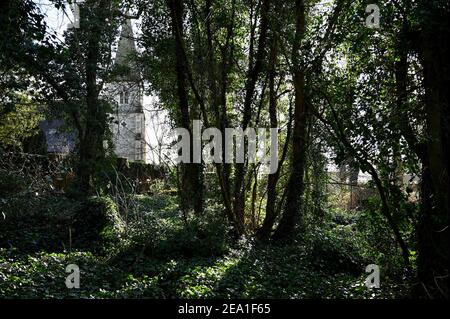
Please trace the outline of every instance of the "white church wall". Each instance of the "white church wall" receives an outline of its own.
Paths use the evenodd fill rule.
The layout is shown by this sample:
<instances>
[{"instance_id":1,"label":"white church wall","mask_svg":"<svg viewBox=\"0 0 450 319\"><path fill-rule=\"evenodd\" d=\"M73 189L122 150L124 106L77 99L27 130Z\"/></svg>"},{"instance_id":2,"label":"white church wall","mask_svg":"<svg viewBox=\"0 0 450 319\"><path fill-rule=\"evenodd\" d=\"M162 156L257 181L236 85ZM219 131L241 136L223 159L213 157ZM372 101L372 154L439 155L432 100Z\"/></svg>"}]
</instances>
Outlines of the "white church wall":
<instances>
[{"instance_id":1,"label":"white church wall","mask_svg":"<svg viewBox=\"0 0 450 319\"><path fill-rule=\"evenodd\" d=\"M112 135L112 140L114 144L114 149L116 156L127 159L131 161L140 161L147 162L146 147L146 122L142 107L143 101L143 96L138 83L128 82L107 83L102 93L110 102L113 106L112 113L108 114L111 118L110 128Z\"/></svg>"},{"instance_id":2,"label":"white church wall","mask_svg":"<svg viewBox=\"0 0 450 319\"><path fill-rule=\"evenodd\" d=\"M140 161L147 162L145 134L145 118L143 113L118 113L114 114L111 114L113 120L110 127L113 137L112 139L115 147L115 154L119 157L126 158L131 161Z\"/></svg>"}]
</instances>

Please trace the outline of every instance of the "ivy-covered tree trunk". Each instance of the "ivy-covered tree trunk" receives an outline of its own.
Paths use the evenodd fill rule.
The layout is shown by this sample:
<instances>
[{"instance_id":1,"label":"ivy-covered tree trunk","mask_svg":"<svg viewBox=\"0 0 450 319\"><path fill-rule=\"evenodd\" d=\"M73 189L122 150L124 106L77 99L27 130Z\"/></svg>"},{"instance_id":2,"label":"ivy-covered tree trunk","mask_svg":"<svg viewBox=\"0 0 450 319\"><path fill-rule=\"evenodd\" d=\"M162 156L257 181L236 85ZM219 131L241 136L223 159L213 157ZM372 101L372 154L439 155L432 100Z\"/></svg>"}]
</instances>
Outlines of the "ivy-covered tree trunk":
<instances>
[{"instance_id":1,"label":"ivy-covered tree trunk","mask_svg":"<svg viewBox=\"0 0 450 319\"><path fill-rule=\"evenodd\" d=\"M427 137L425 158L422 162L423 173L422 177L421 210L418 227L418 275L420 282L419 290L421 295L428 298L449 298L448 278L449 274L449 166L449 98L449 56L448 43L449 35L448 28L442 28L448 21L448 11L439 7L435 7L423 22L419 42L419 56L423 67L424 75L426 126Z\"/></svg>"},{"instance_id":2,"label":"ivy-covered tree trunk","mask_svg":"<svg viewBox=\"0 0 450 319\"><path fill-rule=\"evenodd\" d=\"M287 187L286 201L282 218L273 236L274 239L281 239L290 236L300 221L300 215L301 197L304 190L303 179L306 160L306 134L308 115L307 105L305 95L305 74L302 66L300 65L299 52L300 45L305 33L305 5L304 0L296 0L295 4L296 18L296 27L295 38L292 50L293 72L293 77L295 96L294 119L294 124L292 140L291 173Z\"/></svg>"},{"instance_id":3,"label":"ivy-covered tree trunk","mask_svg":"<svg viewBox=\"0 0 450 319\"><path fill-rule=\"evenodd\" d=\"M181 187L180 191L181 209L185 212L193 208L196 214L201 214L203 210L203 188L201 174L202 176L202 168L201 164L193 163L193 146L195 141L193 139L192 128L190 124L191 118L190 114L188 93L187 84L187 71L186 60L183 37L184 37L183 26L183 1L177 0L168 0L169 11L170 9L172 32L175 43L175 65L177 89L177 94L179 106L179 123L181 127L187 129L190 134L190 163L182 163L181 176Z\"/></svg>"},{"instance_id":4,"label":"ivy-covered tree trunk","mask_svg":"<svg viewBox=\"0 0 450 319\"><path fill-rule=\"evenodd\" d=\"M276 188L279 177L279 169L276 173L268 175L267 190L267 195L266 214L262 225L258 232L258 237L262 239L266 239L270 236L276 217L276 205L277 193ZM271 39L269 77L269 109L270 125L272 129L278 127L277 108L277 93L275 85L276 67L277 62L278 46L276 35L272 33Z\"/></svg>"},{"instance_id":5,"label":"ivy-covered tree trunk","mask_svg":"<svg viewBox=\"0 0 450 319\"><path fill-rule=\"evenodd\" d=\"M95 4L89 3L86 8L83 21L87 36L87 47L85 65L86 89L86 116L83 131L79 133L79 161L77 171L78 185L79 191L83 194L91 194L94 190L93 180L98 166L104 158L104 152L103 143L105 136L107 118L105 105L99 99L100 88L98 84L98 65L100 57L100 44L108 16L106 13L110 10L110 0L104 0Z\"/></svg>"}]
</instances>

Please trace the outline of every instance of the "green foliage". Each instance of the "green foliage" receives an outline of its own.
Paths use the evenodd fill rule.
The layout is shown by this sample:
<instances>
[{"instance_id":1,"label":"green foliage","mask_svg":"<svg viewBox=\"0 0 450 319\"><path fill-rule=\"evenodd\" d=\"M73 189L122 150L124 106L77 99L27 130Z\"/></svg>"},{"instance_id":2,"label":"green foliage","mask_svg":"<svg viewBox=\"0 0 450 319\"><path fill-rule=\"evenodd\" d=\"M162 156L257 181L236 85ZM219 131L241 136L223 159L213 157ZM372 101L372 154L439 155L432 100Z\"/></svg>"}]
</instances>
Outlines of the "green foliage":
<instances>
[{"instance_id":1,"label":"green foliage","mask_svg":"<svg viewBox=\"0 0 450 319\"><path fill-rule=\"evenodd\" d=\"M177 232L171 234L155 249L154 253L164 256L183 256L187 257L200 256L210 256L221 255L227 252L230 239L229 237L230 231L227 220L220 214L216 211L208 210L201 216L190 217L187 222L188 226L181 229Z\"/></svg>"},{"instance_id":2,"label":"green foliage","mask_svg":"<svg viewBox=\"0 0 450 319\"><path fill-rule=\"evenodd\" d=\"M0 247L15 247L19 249L23 252L36 251L43 249L47 249L53 251L62 251L69 248L69 230L70 222L80 205L79 203L63 198L55 196L44 196L33 193L26 193L20 196L3 199L1 207L2 217L0 221Z\"/></svg>"},{"instance_id":3,"label":"green foliage","mask_svg":"<svg viewBox=\"0 0 450 319\"><path fill-rule=\"evenodd\" d=\"M344 273L356 275L361 274L367 264L367 260L362 257L363 251L363 246L356 234L356 230L354 225L332 225L332 227L312 228L305 237L306 242L305 246L309 247L311 255L313 259L313 265L326 273L334 274L335 273Z\"/></svg>"},{"instance_id":4,"label":"green foliage","mask_svg":"<svg viewBox=\"0 0 450 319\"><path fill-rule=\"evenodd\" d=\"M32 238L41 240L34 251L26 250L30 243L33 229L26 222L32 215L21 214L13 221L23 231L15 234L17 227L2 228L0 234L7 234L10 246L0 240L0 293L7 298L233 298L392 298L403 292L395 290L396 285L387 278L383 278L383 289L369 292L364 285L364 264L368 262L362 255L362 248L352 227L352 219L348 219L349 225L345 226L330 223L326 229L315 229L301 240L285 244L258 244L250 240L243 240L234 244L228 240L226 224L214 208L208 209L204 216L198 218L190 217L186 228L177 210L176 199L166 195L156 196L138 196L140 208L135 216L129 216L125 224L112 200L107 198L88 198L90 212L101 219L108 215L110 222L102 233L107 256L93 246L92 237L84 245L72 246L72 252L44 244L46 232L50 243L57 241L58 225L64 224L61 216L75 216L87 205L64 199L39 199L41 205L33 204L33 211L41 217L32 219L31 225L38 221L49 226ZM79 265L81 272L81 286L79 290L70 290L65 287L65 267L71 263ZM22 238L25 244L21 245L14 238ZM48 212L41 210L45 207L49 208Z\"/></svg>"},{"instance_id":5,"label":"green foliage","mask_svg":"<svg viewBox=\"0 0 450 319\"><path fill-rule=\"evenodd\" d=\"M111 239L111 236L107 236L108 233L114 232L119 233L122 231L122 227L117 207L111 199L107 197L90 197L83 202L73 217L70 226L74 234L74 243L79 245L82 247L88 247L86 245L101 246L103 239Z\"/></svg>"},{"instance_id":6,"label":"green foliage","mask_svg":"<svg viewBox=\"0 0 450 319\"><path fill-rule=\"evenodd\" d=\"M366 247L364 254L366 258L375 264L382 265L386 276L393 276L393 278L401 278L404 274L404 266L400 251L391 229L385 220L379 212L380 208L380 204L377 197L371 197L366 203L364 208L359 212L359 216L356 222L356 226L358 230L358 239L365 243ZM411 247L410 242L415 239L410 237L413 230L409 224L404 225L402 235L408 240L407 245ZM399 214L407 215L407 211L403 210ZM398 224L402 227L402 222Z\"/></svg>"},{"instance_id":7,"label":"green foliage","mask_svg":"<svg viewBox=\"0 0 450 319\"><path fill-rule=\"evenodd\" d=\"M155 195L153 196L137 196L138 208L126 216L120 215L120 221L123 231L119 233L108 232L108 235L113 237L119 235L119 237L115 237L118 242L109 250L112 258L118 260L127 255L136 253L142 256L156 257L164 259L175 258L182 256L186 257L223 255L228 250L230 241L227 221L213 209L206 210L204 215L196 217L190 216L186 224L177 207L177 200L171 195Z\"/></svg>"},{"instance_id":8,"label":"green foliage","mask_svg":"<svg viewBox=\"0 0 450 319\"><path fill-rule=\"evenodd\" d=\"M110 199L93 197L83 201L78 201L61 196L49 195L40 195L36 193L24 193L23 195L9 198L1 199L1 209L2 217L0 221L0 247L14 247L23 252L46 250L59 252L87 248L99 252L103 249L102 247L110 238L104 235L110 229L120 232L117 214L117 209Z\"/></svg>"},{"instance_id":9,"label":"green foliage","mask_svg":"<svg viewBox=\"0 0 450 319\"><path fill-rule=\"evenodd\" d=\"M0 146L4 147L13 148L21 150L23 147L23 142L39 133L39 123L43 118L42 106L39 108L37 104L32 102L30 99L23 95L21 95L16 97L16 101L14 107L14 111L0 113Z\"/></svg>"},{"instance_id":10,"label":"green foliage","mask_svg":"<svg viewBox=\"0 0 450 319\"><path fill-rule=\"evenodd\" d=\"M4 200L2 197L10 195L10 194L19 193L25 190L27 186L27 181L24 180L23 176L1 169L0 170L0 200Z\"/></svg>"}]
</instances>

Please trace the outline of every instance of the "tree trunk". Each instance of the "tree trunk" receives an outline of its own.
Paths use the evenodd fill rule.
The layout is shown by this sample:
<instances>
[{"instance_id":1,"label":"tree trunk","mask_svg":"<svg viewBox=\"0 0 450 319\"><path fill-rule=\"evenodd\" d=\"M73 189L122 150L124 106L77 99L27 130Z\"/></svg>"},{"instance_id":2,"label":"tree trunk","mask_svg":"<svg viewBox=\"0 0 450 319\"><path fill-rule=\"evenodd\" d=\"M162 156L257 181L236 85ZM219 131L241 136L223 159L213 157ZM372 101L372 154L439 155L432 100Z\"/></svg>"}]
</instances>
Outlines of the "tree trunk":
<instances>
[{"instance_id":1,"label":"tree trunk","mask_svg":"<svg viewBox=\"0 0 450 319\"><path fill-rule=\"evenodd\" d=\"M79 161L77 169L78 186L81 194L90 194L94 191L93 179L98 165L104 157L104 153L103 142L105 134L107 117L105 105L98 100L99 88L97 84L97 71L100 54L100 43L103 29L105 14L109 7L108 1L100 1L97 8L89 8L89 10L96 10L95 18L86 22L88 35L87 54L85 62L86 86L86 97L87 115L84 130L79 133L80 142L79 145Z\"/></svg>"},{"instance_id":2,"label":"tree trunk","mask_svg":"<svg viewBox=\"0 0 450 319\"><path fill-rule=\"evenodd\" d=\"M257 236L261 239L266 239L270 236L276 217L276 203L277 195L276 188L279 177L280 168L275 173L268 176L267 191L267 195L266 214L262 225L258 232ZM273 32L271 40L270 58L269 81L269 107L270 125L272 129L278 127L277 110L277 91L275 85L275 81L277 58L277 41L276 36Z\"/></svg>"},{"instance_id":3,"label":"tree trunk","mask_svg":"<svg viewBox=\"0 0 450 319\"><path fill-rule=\"evenodd\" d=\"M448 9L432 8L430 16L423 21L422 29L419 40L419 56L424 72L426 127L427 136L426 149L426 157L422 163L422 202L418 228L418 275L420 282L421 295L428 298L449 298L449 293L448 277L449 273L449 187L448 165L449 161L448 153L449 131L449 102L448 95L450 83L449 79L448 44L449 35L448 28L443 28L448 22Z\"/></svg>"},{"instance_id":4,"label":"tree trunk","mask_svg":"<svg viewBox=\"0 0 450 319\"><path fill-rule=\"evenodd\" d=\"M172 30L175 42L175 49L176 61L175 66L177 86L177 93L179 105L179 125L189 131L191 140L190 145L190 163L183 163L181 166L181 183L180 187L181 209L186 212L193 208L196 214L201 214L203 210L203 197L202 168L201 163L193 163L193 147L194 143L191 125L190 124L190 114L188 98L187 83L187 69L184 55L183 26L183 1L179 0L168 0L168 4L171 16Z\"/></svg>"},{"instance_id":5,"label":"tree trunk","mask_svg":"<svg viewBox=\"0 0 450 319\"><path fill-rule=\"evenodd\" d=\"M262 69L264 59L265 55L267 34L269 25L268 21L268 17L270 5L270 0L262 0L260 30L258 42L258 47L254 64L252 63L253 57L251 52L250 52L248 73L245 88L244 111L242 122L242 128L244 132L250 123L252 112L252 103L256 84ZM244 163L236 163L235 168L234 197L233 213L235 217L238 235L243 235L245 232L245 205L246 191L244 183L245 178L242 177L245 175L246 168Z\"/></svg>"},{"instance_id":6,"label":"tree trunk","mask_svg":"<svg viewBox=\"0 0 450 319\"><path fill-rule=\"evenodd\" d=\"M305 75L302 67L299 62L299 48L305 32L305 7L304 0L296 0L296 32L292 52L294 89L295 93L294 122L294 126L292 140L292 148L291 171L287 187L286 203L284 208L284 212L279 224L273 236L274 239L281 239L292 235L300 220L300 213L301 199L304 189L303 176L304 178L304 169L306 162L306 133L308 117L308 111L305 96Z\"/></svg>"}]
</instances>

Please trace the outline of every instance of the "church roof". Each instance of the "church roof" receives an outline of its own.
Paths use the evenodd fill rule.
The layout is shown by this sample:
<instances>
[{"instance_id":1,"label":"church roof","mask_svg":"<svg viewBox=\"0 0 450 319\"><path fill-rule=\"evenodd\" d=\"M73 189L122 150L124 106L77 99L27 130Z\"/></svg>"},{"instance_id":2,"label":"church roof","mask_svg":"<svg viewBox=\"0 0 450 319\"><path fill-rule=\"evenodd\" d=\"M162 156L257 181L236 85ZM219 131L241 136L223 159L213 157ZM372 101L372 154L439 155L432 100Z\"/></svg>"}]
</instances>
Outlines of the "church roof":
<instances>
[{"instance_id":1,"label":"church roof","mask_svg":"<svg viewBox=\"0 0 450 319\"><path fill-rule=\"evenodd\" d=\"M54 120L44 120L39 123L39 126L43 131L45 135L47 146L47 152L52 153L63 154L67 154L73 151L75 147L76 139L77 132L66 132L60 129L65 125L64 120L60 119Z\"/></svg>"},{"instance_id":2,"label":"church roof","mask_svg":"<svg viewBox=\"0 0 450 319\"><path fill-rule=\"evenodd\" d=\"M140 78L139 75L140 73L137 67L132 61L131 56L137 55L137 52L134 35L130 19L126 19L121 27L121 31L117 53L116 51L115 65L120 67L119 79L123 81L139 82Z\"/></svg>"}]
</instances>

